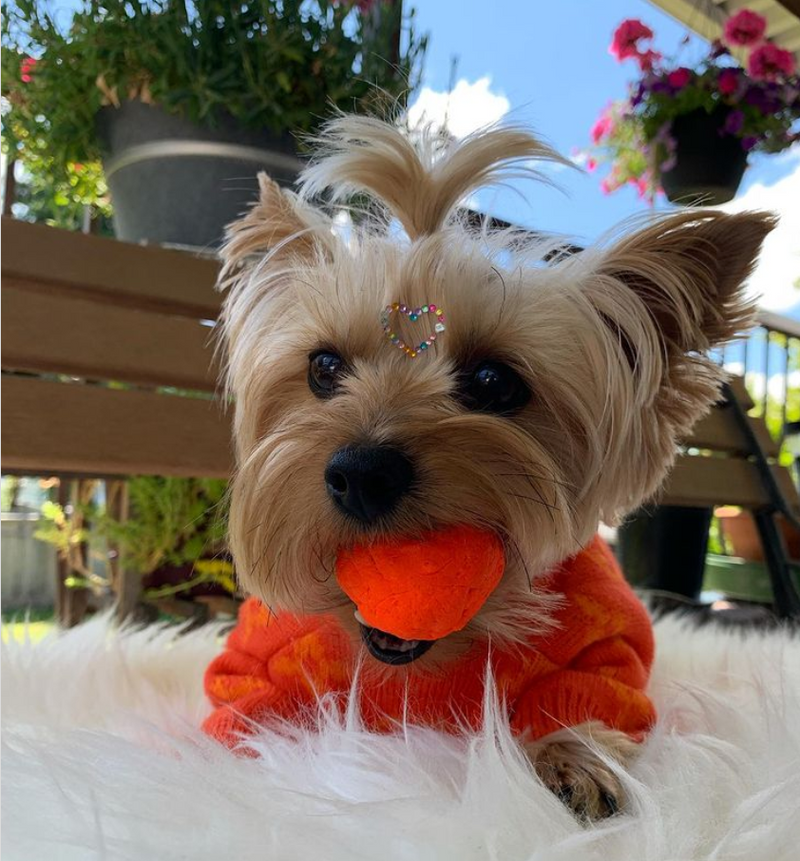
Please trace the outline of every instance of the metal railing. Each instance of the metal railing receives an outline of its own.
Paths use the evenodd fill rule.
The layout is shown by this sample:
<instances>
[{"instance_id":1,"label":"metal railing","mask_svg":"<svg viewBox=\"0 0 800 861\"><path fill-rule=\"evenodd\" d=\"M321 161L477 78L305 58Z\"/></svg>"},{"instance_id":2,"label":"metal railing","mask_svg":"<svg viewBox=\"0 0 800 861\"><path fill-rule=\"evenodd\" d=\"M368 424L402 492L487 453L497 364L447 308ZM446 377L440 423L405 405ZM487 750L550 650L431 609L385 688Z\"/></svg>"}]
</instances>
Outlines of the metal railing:
<instances>
[{"instance_id":1,"label":"metal railing","mask_svg":"<svg viewBox=\"0 0 800 861\"><path fill-rule=\"evenodd\" d=\"M800 322L772 312L761 310L758 314L758 325L746 339L727 345L721 353L722 364L730 371L744 376L747 389L756 405L756 412L765 418L771 432L776 439L783 440L800 432Z\"/></svg>"}]
</instances>

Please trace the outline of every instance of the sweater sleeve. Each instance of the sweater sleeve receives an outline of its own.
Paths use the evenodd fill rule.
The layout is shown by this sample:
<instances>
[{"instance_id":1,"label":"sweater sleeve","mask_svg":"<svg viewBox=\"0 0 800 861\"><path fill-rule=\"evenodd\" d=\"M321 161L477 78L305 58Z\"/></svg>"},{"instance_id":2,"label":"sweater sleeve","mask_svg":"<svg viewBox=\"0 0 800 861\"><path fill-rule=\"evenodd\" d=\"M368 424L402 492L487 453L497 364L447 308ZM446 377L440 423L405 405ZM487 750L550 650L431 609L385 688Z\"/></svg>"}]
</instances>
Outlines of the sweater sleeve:
<instances>
[{"instance_id":1,"label":"sweater sleeve","mask_svg":"<svg viewBox=\"0 0 800 861\"><path fill-rule=\"evenodd\" d=\"M224 651L209 664L204 680L206 694L215 708L203 724L204 731L229 747L235 746L243 735L252 733L254 726L277 718L296 719L308 705L314 703L318 693L339 689L346 683L346 655L350 644L332 619L324 616L298 618L285 613L275 616L256 599L250 598L241 607L237 624L229 636Z\"/></svg>"},{"instance_id":2,"label":"sweater sleeve","mask_svg":"<svg viewBox=\"0 0 800 861\"><path fill-rule=\"evenodd\" d=\"M610 550L598 539L580 555L578 564L567 565L555 578L554 588L563 593L565 600L557 615L558 628L542 640L538 650L552 668L524 687L512 710L512 725L516 731L531 741L566 727L573 727L589 721L599 721L640 741L655 720L655 710L645 691L653 658L654 647L651 623L646 610L625 581Z\"/></svg>"}]
</instances>

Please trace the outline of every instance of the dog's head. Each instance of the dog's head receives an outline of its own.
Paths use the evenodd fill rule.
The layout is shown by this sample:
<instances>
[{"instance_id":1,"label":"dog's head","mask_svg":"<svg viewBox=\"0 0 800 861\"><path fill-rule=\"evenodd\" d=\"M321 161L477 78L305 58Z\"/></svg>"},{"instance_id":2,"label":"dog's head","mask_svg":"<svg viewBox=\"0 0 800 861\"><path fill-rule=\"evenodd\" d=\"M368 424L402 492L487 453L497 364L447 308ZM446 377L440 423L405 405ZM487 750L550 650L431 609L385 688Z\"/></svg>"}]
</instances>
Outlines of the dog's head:
<instances>
[{"instance_id":1,"label":"dog's head","mask_svg":"<svg viewBox=\"0 0 800 861\"><path fill-rule=\"evenodd\" d=\"M232 486L230 540L242 585L274 608L310 613L339 610L357 634L353 604L340 586L334 567L343 549L390 537L430 535L458 524L490 532L501 540L506 567L499 583L456 641L483 632L514 640L546 621L535 579L588 542L600 519L613 523L655 492L673 461L677 442L716 399L722 371L705 353L746 327L752 310L741 289L773 220L764 213L684 212L655 222L615 243L566 257L547 243L524 242L517 232L492 237L470 228L456 213L463 196L537 160L559 158L526 132L507 127L475 135L443 153L423 138L412 144L398 129L377 120L344 116L328 125L319 157L305 172L301 197L292 195L262 176L260 202L230 229L223 282L228 288L222 321L229 392L235 397L235 438L238 467ZM395 217L406 231L379 228L374 217L337 236L328 216L307 201L327 188L334 199L363 194ZM388 636L370 651L383 659L400 650L410 658L426 650Z\"/></svg>"}]
</instances>

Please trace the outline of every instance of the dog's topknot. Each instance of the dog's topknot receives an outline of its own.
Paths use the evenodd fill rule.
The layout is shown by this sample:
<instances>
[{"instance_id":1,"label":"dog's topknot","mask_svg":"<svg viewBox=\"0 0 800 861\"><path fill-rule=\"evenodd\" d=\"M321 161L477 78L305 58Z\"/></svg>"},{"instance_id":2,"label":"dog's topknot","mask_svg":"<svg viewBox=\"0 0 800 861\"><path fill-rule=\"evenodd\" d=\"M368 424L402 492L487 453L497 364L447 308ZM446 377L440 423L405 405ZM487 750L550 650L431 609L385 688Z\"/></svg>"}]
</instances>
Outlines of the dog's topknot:
<instances>
[{"instance_id":1,"label":"dog's topknot","mask_svg":"<svg viewBox=\"0 0 800 861\"><path fill-rule=\"evenodd\" d=\"M497 184L512 177L529 176L542 179L532 161L550 161L572 166L570 162L521 127L505 126L479 131L459 141L447 138L430 127L408 136L401 128L371 117L342 115L327 123L315 139L316 155L301 177L301 197L310 198L328 190L332 201L342 201L355 194L366 193L387 207L400 222L411 239L435 232L444 226L458 204L469 194L480 188Z\"/></svg>"}]
</instances>

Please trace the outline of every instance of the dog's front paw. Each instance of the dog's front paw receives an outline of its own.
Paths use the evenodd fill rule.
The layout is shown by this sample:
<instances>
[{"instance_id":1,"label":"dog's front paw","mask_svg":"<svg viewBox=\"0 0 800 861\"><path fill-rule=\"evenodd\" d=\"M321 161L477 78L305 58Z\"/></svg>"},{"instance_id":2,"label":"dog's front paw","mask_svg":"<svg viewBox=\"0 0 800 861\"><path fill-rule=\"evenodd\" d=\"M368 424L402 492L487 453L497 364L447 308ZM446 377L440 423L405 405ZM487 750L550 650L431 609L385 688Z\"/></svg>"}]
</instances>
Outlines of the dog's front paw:
<instances>
[{"instance_id":1,"label":"dog's front paw","mask_svg":"<svg viewBox=\"0 0 800 861\"><path fill-rule=\"evenodd\" d=\"M577 763L572 752L563 750L556 744L549 750L547 756L534 763L537 773L544 784L555 794L580 818L586 820L595 820L609 817L618 812L623 804L623 790L616 776L598 759L590 760L585 752L583 762Z\"/></svg>"},{"instance_id":2,"label":"dog's front paw","mask_svg":"<svg viewBox=\"0 0 800 861\"><path fill-rule=\"evenodd\" d=\"M574 730L557 733L539 742L526 746L526 750L540 779L554 793L582 820L591 821L612 816L624 808L625 800L623 788L614 770L593 752L585 740L590 735L594 744L599 744L609 756L623 764L639 747L622 733L594 725L587 725Z\"/></svg>"}]
</instances>

